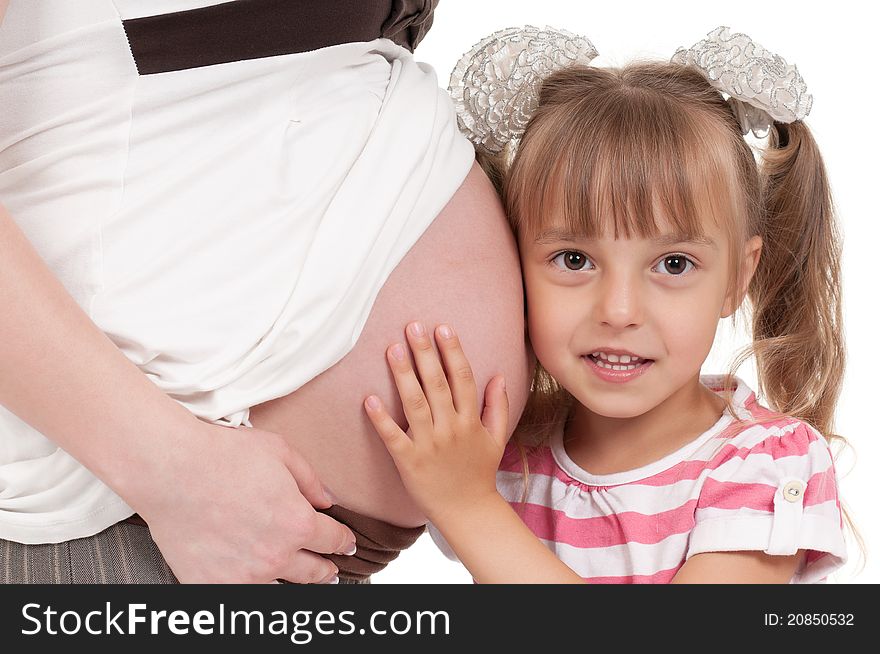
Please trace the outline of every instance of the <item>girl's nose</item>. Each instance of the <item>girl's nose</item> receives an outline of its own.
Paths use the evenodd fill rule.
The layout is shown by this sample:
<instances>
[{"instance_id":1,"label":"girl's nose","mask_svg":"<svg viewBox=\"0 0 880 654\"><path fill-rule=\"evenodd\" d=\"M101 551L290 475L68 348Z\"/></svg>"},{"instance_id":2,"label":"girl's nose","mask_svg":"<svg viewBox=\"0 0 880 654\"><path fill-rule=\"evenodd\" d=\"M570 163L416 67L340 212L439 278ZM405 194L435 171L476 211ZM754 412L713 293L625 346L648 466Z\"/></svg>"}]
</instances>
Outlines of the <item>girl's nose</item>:
<instances>
[{"instance_id":1,"label":"girl's nose","mask_svg":"<svg viewBox=\"0 0 880 654\"><path fill-rule=\"evenodd\" d=\"M633 276L625 274L612 274L605 277L595 290L598 294L596 301L597 318L601 324L617 329L622 329L639 326L643 320L643 308L638 280Z\"/></svg>"}]
</instances>

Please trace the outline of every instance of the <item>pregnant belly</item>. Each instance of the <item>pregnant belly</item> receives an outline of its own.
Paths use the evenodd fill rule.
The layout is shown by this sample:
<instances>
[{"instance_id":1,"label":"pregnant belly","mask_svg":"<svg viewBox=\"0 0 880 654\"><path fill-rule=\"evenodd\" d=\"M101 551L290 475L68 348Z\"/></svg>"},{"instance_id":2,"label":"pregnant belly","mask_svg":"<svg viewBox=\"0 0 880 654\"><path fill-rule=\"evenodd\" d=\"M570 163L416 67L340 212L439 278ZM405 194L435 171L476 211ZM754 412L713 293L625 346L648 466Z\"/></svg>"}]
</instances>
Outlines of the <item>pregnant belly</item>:
<instances>
[{"instance_id":1,"label":"pregnant belly","mask_svg":"<svg viewBox=\"0 0 880 654\"><path fill-rule=\"evenodd\" d=\"M363 424L357 412L360 404L354 397L360 384L351 384L344 394L354 401L355 410L338 404L326 404L326 415L324 409L311 410L311 399L317 399L316 406L325 398L323 383L302 388L290 396L265 403L251 411L251 424L261 429L269 429L285 435L289 444L311 463L323 484L332 494L338 504L359 513L401 526L411 527L425 524L424 516L410 499L384 446L369 424ZM351 422L347 427L340 424L340 413L346 415ZM301 405L310 408L303 414L295 408ZM334 425L336 429L327 429L327 423ZM301 396L292 401L297 394Z\"/></svg>"},{"instance_id":2,"label":"pregnant belly","mask_svg":"<svg viewBox=\"0 0 880 654\"><path fill-rule=\"evenodd\" d=\"M494 190L480 169L475 166L455 195L389 277L378 296L355 348L341 361L293 393L250 408L250 420L255 427L281 433L312 465L325 485L345 507L404 527L424 524L424 518L407 493L386 450L364 414L363 399L373 392L381 397L401 426L407 425L383 355L389 344L402 341L405 323L419 318L430 328L444 321L456 329L474 370L480 394L493 375L505 374L510 401L510 431L515 426L525 402L532 363L525 342L521 276L515 243Z\"/></svg>"}]
</instances>

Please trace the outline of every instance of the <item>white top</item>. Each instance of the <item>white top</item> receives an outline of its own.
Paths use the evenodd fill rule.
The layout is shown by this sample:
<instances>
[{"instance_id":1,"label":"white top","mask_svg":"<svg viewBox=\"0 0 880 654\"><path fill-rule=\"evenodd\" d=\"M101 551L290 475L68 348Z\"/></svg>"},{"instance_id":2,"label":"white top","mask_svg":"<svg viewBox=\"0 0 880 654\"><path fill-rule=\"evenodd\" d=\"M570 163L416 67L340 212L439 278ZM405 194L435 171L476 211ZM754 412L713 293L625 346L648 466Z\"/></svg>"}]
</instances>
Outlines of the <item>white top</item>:
<instances>
[{"instance_id":1,"label":"white top","mask_svg":"<svg viewBox=\"0 0 880 654\"><path fill-rule=\"evenodd\" d=\"M387 40L345 44L320 50L138 77L120 19L216 4L202 1L148 0L12 0L0 33L0 200L77 302L111 339L156 385L201 418L230 425L247 425L248 407L290 393L341 359L355 344L383 282L464 180L473 162L473 148L457 131L453 107L431 68L416 62L408 51ZM133 512L118 497L56 445L0 407L0 537L26 543L53 542L94 534Z\"/></svg>"}]
</instances>

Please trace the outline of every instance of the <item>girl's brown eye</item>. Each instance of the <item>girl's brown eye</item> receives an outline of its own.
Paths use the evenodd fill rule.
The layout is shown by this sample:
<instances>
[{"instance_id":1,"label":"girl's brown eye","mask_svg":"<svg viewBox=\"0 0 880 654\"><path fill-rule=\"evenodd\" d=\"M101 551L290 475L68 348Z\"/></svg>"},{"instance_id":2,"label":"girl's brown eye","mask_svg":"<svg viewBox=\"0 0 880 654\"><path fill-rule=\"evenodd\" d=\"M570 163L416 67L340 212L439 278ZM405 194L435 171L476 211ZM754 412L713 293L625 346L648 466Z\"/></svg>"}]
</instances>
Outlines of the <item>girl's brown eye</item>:
<instances>
[{"instance_id":1,"label":"girl's brown eye","mask_svg":"<svg viewBox=\"0 0 880 654\"><path fill-rule=\"evenodd\" d=\"M688 271L693 264L688 258L683 255L670 255L665 257L662 263L662 269L658 272L664 272L671 275L680 275Z\"/></svg>"},{"instance_id":2,"label":"girl's brown eye","mask_svg":"<svg viewBox=\"0 0 880 654\"><path fill-rule=\"evenodd\" d=\"M571 270L580 270L583 268L587 258L582 254L577 252L565 252L564 255L565 266Z\"/></svg>"},{"instance_id":3,"label":"girl's brown eye","mask_svg":"<svg viewBox=\"0 0 880 654\"><path fill-rule=\"evenodd\" d=\"M591 270L595 267L588 256L578 251L564 251L554 256L551 262L554 267L560 270L578 272Z\"/></svg>"}]
</instances>

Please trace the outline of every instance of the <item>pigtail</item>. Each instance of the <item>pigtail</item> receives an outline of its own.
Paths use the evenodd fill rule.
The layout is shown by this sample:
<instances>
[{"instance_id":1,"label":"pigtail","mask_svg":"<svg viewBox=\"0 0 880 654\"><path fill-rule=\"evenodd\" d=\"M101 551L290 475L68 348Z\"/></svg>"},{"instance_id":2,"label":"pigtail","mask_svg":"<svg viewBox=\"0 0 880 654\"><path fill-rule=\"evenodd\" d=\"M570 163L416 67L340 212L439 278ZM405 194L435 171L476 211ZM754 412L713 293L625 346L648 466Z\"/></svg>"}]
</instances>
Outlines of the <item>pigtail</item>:
<instances>
[{"instance_id":1,"label":"pigtail","mask_svg":"<svg viewBox=\"0 0 880 654\"><path fill-rule=\"evenodd\" d=\"M789 124L776 123L771 131L769 148L763 152L763 219L758 231L764 242L761 259L748 290L753 309L753 348L762 390L776 411L807 421L829 439L833 438L833 415L841 388L845 359L842 323L840 243L826 171L817 146L807 126L800 121Z\"/></svg>"},{"instance_id":2,"label":"pigtail","mask_svg":"<svg viewBox=\"0 0 880 654\"><path fill-rule=\"evenodd\" d=\"M848 445L846 439L834 433L834 412L841 388L845 364L845 350L842 321L841 277L841 242L826 172L817 146L808 128L800 121L788 125L776 123L770 135L769 149L763 153L763 223L760 232L765 244L761 259L748 291L753 307L753 346L761 388L776 411L802 419L815 427L839 452ZM841 502L843 518L857 544L864 566L866 546L845 504Z\"/></svg>"}]
</instances>

